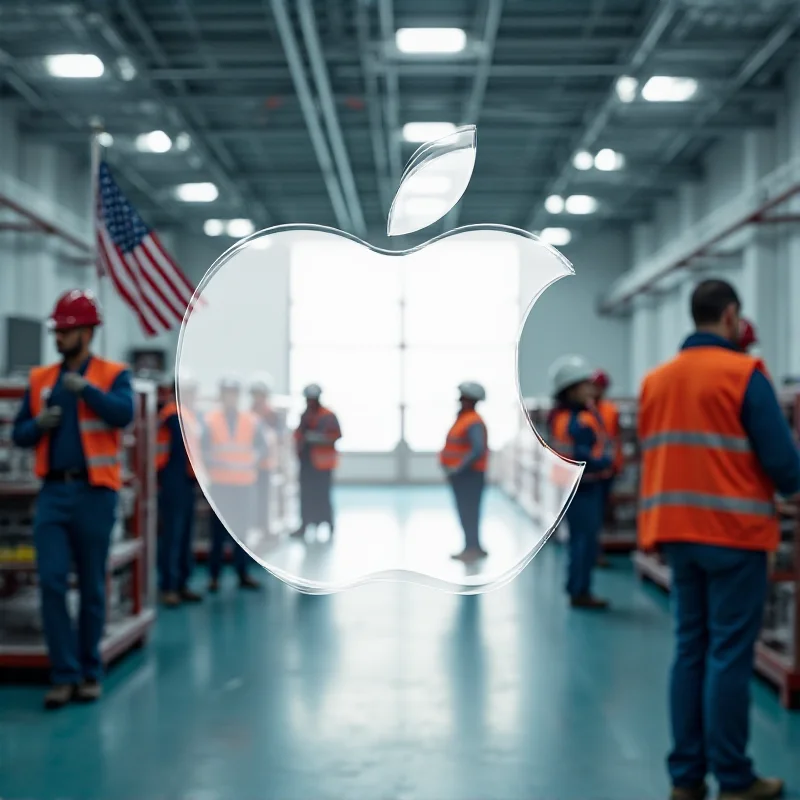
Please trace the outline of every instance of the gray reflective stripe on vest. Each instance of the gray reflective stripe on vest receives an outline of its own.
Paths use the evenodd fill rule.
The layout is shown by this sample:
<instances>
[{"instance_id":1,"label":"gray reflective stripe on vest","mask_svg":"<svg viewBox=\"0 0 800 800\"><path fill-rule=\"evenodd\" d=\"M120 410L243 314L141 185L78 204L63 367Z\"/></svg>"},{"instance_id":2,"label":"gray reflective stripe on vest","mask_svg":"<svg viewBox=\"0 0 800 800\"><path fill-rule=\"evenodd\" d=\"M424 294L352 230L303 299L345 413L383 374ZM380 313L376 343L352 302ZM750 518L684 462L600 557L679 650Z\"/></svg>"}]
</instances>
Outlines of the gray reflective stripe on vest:
<instances>
[{"instance_id":1,"label":"gray reflective stripe on vest","mask_svg":"<svg viewBox=\"0 0 800 800\"><path fill-rule=\"evenodd\" d=\"M691 508L732 513L750 514L773 517L775 513L775 508L773 502L690 492L664 492L647 497L640 500L640 511L649 511L662 506L681 506Z\"/></svg>"},{"instance_id":2,"label":"gray reflective stripe on vest","mask_svg":"<svg viewBox=\"0 0 800 800\"><path fill-rule=\"evenodd\" d=\"M229 453L234 454L239 453L246 454L253 450L252 445L242 444L222 444L214 445L214 453Z\"/></svg>"},{"instance_id":3,"label":"gray reflective stripe on vest","mask_svg":"<svg viewBox=\"0 0 800 800\"><path fill-rule=\"evenodd\" d=\"M89 419L87 420L81 420L79 423L80 430L90 433L101 432L107 432L115 429L114 428L101 420L97 419Z\"/></svg>"},{"instance_id":4,"label":"gray reflective stripe on vest","mask_svg":"<svg viewBox=\"0 0 800 800\"><path fill-rule=\"evenodd\" d=\"M115 455L107 456L94 456L86 458L87 466L90 467L100 467L117 466L122 462L119 454Z\"/></svg>"},{"instance_id":5,"label":"gray reflective stripe on vest","mask_svg":"<svg viewBox=\"0 0 800 800\"><path fill-rule=\"evenodd\" d=\"M684 431L666 431L644 438L640 444L642 451L650 450L657 447L668 445L678 445L693 446L744 453L751 451L750 441L745 437L730 436L712 433Z\"/></svg>"},{"instance_id":6,"label":"gray reflective stripe on vest","mask_svg":"<svg viewBox=\"0 0 800 800\"><path fill-rule=\"evenodd\" d=\"M158 454L168 453L170 449L170 445L167 443L159 443L156 448Z\"/></svg>"},{"instance_id":7,"label":"gray reflective stripe on vest","mask_svg":"<svg viewBox=\"0 0 800 800\"><path fill-rule=\"evenodd\" d=\"M257 463L257 457L254 455L245 461L231 463L230 461L225 460L221 460L212 457L211 464L216 468L237 471L250 468Z\"/></svg>"}]
</instances>

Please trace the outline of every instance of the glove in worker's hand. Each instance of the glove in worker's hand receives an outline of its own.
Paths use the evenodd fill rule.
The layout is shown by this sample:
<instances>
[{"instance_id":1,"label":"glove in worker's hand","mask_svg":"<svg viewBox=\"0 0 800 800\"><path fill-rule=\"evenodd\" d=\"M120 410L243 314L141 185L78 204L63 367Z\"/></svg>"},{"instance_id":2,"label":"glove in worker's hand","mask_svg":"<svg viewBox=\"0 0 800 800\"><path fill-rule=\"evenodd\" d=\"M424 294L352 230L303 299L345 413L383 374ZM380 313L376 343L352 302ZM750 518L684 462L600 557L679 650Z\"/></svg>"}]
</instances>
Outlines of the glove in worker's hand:
<instances>
[{"instance_id":1,"label":"glove in worker's hand","mask_svg":"<svg viewBox=\"0 0 800 800\"><path fill-rule=\"evenodd\" d=\"M51 430L59 426L62 418L62 409L56 406L46 408L35 417L35 421L38 428L45 431Z\"/></svg>"},{"instance_id":2,"label":"glove in worker's hand","mask_svg":"<svg viewBox=\"0 0 800 800\"><path fill-rule=\"evenodd\" d=\"M73 393L78 394L88 385L88 381L79 374L74 372L66 372L63 377L62 380L64 388Z\"/></svg>"}]
</instances>

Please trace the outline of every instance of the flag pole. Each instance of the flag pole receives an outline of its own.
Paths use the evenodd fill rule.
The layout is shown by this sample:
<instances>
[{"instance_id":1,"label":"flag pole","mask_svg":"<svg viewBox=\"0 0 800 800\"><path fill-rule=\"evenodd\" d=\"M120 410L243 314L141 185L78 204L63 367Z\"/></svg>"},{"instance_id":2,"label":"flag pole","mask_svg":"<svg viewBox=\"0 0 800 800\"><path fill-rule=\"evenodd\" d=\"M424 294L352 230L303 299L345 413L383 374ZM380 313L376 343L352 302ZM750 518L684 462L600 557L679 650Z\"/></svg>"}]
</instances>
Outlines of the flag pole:
<instances>
[{"instance_id":1,"label":"flag pole","mask_svg":"<svg viewBox=\"0 0 800 800\"><path fill-rule=\"evenodd\" d=\"M103 324L100 328L98 346L100 357L108 357L107 346L107 326L110 320L106 303L106 284L100 263L97 239L98 227L99 175L102 152L102 146L100 142L100 136L104 131L103 121L95 117L90 123L91 127L90 140L91 181L90 202L91 238L91 254L95 277L96 294L103 314Z\"/></svg>"}]
</instances>

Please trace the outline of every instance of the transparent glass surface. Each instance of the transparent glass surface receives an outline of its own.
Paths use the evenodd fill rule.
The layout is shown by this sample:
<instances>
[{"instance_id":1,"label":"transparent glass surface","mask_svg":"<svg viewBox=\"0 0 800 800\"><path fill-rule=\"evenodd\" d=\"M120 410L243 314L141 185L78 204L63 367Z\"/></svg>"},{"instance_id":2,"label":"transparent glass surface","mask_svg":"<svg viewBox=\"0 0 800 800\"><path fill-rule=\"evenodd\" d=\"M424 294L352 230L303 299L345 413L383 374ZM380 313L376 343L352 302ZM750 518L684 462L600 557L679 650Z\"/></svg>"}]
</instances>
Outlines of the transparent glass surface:
<instances>
[{"instance_id":1,"label":"transparent glass surface","mask_svg":"<svg viewBox=\"0 0 800 800\"><path fill-rule=\"evenodd\" d=\"M524 231L498 226L464 227L405 252L384 252L341 232L321 227L296 225L264 230L232 247L217 260L199 284L193 309L182 325L177 354L177 396L186 445L206 499L227 529L257 562L291 586L308 593L329 593L373 580L407 580L456 593L478 593L503 584L520 572L551 534L576 487L584 466L560 458L538 439L522 410L516 363L518 336L530 307L550 284L573 273L570 264L556 251ZM427 514L368 514L369 509L339 511L337 477L346 475L349 463L392 448L400 438L400 403L407 403L406 442L437 470L437 452L456 417L459 382L481 381L488 399L477 406L487 425L491 452L489 481L511 448L523 448L536 467L541 492L535 519L508 530L486 525L481 534L488 557L467 565L450 557L464 545L451 491L442 476L441 506ZM284 404L290 431L306 404L301 391L309 382L321 385L321 402L337 416L343 437L335 444L341 456L333 481L335 536L328 540L325 525L301 539L287 535L298 523L296 497L304 490L291 433L285 437L274 486L296 498L285 503L296 510L276 526L264 526L244 512L260 489L246 481L233 493L214 470L208 440L190 434L195 417L219 427L223 379L242 388L225 392L229 407L243 414L251 408L247 387L250 376L265 372L273 376L277 401ZM503 308L503 320L481 327L479 307L488 315L493 304ZM200 393L189 415L189 389L196 384ZM405 311L398 326L394 311L402 298ZM428 313L438 318L436 325L424 319ZM472 323L464 326L455 308ZM258 246L265 237L273 243L268 247Z\"/></svg>"}]
</instances>

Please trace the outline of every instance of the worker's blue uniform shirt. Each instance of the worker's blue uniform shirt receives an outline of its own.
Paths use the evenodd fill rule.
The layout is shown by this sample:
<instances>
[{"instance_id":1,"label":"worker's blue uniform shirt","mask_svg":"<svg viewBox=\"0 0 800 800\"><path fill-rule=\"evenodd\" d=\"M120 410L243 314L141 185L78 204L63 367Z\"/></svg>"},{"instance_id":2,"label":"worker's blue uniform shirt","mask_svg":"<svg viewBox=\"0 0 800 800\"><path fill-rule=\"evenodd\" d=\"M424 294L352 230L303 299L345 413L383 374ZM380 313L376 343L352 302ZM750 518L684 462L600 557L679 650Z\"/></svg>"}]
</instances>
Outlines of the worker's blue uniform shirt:
<instances>
[{"instance_id":1,"label":"worker's blue uniform shirt","mask_svg":"<svg viewBox=\"0 0 800 800\"><path fill-rule=\"evenodd\" d=\"M189 460L184 443L178 414L174 413L167 418L164 423L169 433L170 441L168 460L159 472L159 479L162 483L171 485L187 483L191 483L195 480L189 473ZM197 418L197 423L200 427L202 440L204 427L201 420Z\"/></svg>"},{"instance_id":2,"label":"worker's blue uniform shirt","mask_svg":"<svg viewBox=\"0 0 800 800\"><path fill-rule=\"evenodd\" d=\"M800 458L790 429L773 387L766 375L760 370L754 370L745 393L740 414L742 424L758 461L781 494L790 495L800 491ZM734 350L739 350L734 344L714 334L702 332L691 334L683 344L682 349L716 346Z\"/></svg>"},{"instance_id":3,"label":"worker's blue uniform shirt","mask_svg":"<svg viewBox=\"0 0 800 800\"><path fill-rule=\"evenodd\" d=\"M49 469L53 471L75 471L86 470L86 461L81 440L78 416L78 395L64 388L62 378L65 371L63 365L47 401L48 407L58 406L63 410L60 425L49 432ZM95 386L87 385L80 394L80 398L106 423L118 428L124 428L132 422L134 417L134 399L130 370L123 370L116 378L109 392L105 393ZM33 447L38 443L43 433L37 426L32 414L28 389L25 394L15 421L12 436L14 444L20 447ZM84 376L89 362L88 358L77 372Z\"/></svg>"},{"instance_id":4,"label":"worker's blue uniform shirt","mask_svg":"<svg viewBox=\"0 0 800 800\"><path fill-rule=\"evenodd\" d=\"M572 458L577 461L585 462L584 475L590 475L606 471L612 466L613 460L610 454L596 458L593 453L597 440L596 432L590 427L581 422L580 417L581 412L593 413L584 406L576 404L562 406L569 412L570 416L567 431L568 437L572 444ZM581 481L581 487L585 487L587 482Z\"/></svg>"}]
</instances>

